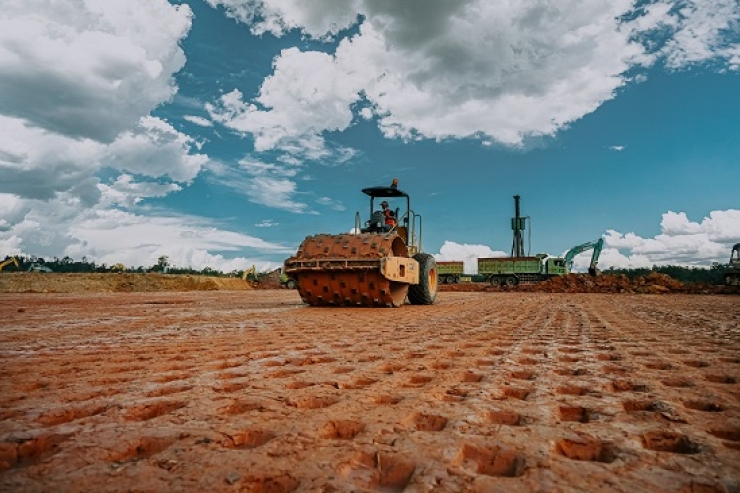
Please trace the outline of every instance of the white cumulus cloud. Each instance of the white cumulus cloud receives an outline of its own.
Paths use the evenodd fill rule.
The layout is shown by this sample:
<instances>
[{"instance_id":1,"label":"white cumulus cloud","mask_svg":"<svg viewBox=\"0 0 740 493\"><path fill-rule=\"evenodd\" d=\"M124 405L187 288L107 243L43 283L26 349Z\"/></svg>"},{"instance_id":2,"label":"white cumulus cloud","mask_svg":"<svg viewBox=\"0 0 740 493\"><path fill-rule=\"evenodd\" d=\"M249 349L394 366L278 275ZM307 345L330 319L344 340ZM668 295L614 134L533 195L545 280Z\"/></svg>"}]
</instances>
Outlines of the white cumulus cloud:
<instances>
[{"instance_id":1,"label":"white cumulus cloud","mask_svg":"<svg viewBox=\"0 0 740 493\"><path fill-rule=\"evenodd\" d=\"M249 235L221 230L205 224L203 220L195 217L173 216L161 216L149 217L116 210L105 210L93 212L70 228L70 234L75 240L64 252L72 258L80 258L93 252L96 259L109 264L121 262L127 265L139 265L150 266L156 264L159 256L168 255L171 265L200 268L208 267L226 271L242 269L255 262L247 258L226 259L223 255L210 253L214 251L237 251L243 249L251 249L259 255L267 253L290 254L294 252L293 248L281 244L271 243Z\"/></svg>"},{"instance_id":2,"label":"white cumulus cloud","mask_svg":"<svg viewBox=\"0 0 740 493\"><path fill-rule=\"evenodd\" d=\"M740 4L735 0L690 0L683 2L658 2L658 5L664 5L672 8L666 14L665 24L672 32L672 36L660 52L666 59L667 66L676 69L712 60L717 60L726 64L732 70L739 70L736 58L740 43L738 32L740 25Z\"/></svg>"},{"instance_id":3,"label":"white cumulus cloud","mask_svg":"<svg viewBox=\"0 0 740 493\"><path fill-rule=\"evenodd\" d=\"M200 171L203 166L208 160L208 156L201 154L191 154L192 149L197 146L195 140L188 136L175 130L170 124L161 119L147 116L141 119L139 127L133 130L122 133L106 150L106 154L103 159L104 165L120 170L155 177L167 176L176 181L185 182L191 181Z\"/></svg>"},{"instance_id":4,"label":"white cumulus cloud","mask_svg":"<svg viewBox=\"0 0 740 493\"><path fill-rule=\"evenodd\" d=\"M163 0L104 1L62 0L5 0L2 7L3 14L0 18L0 113L25 120L31 125L59 134L111 143L121 132L130 128L162 102L170 99L177 90L171 75L184 65L185 56L178 43L190 30L192 13L188 5L173 5Z\"/></svg>"},{"instance_id":5,"label":"white cumulus cloud","mask_svg":"<svg viewBox=\"0 0 740 493\"><path fill-rule=\"evenodd\" d=\"M350 26L355 22L357 15L357 6L360 2L349 0L338 2L334 0L312 0L308 2L301 0L277 0L271 1L249 0L206 0L212 7L221 6L225 9L228 16L250 25L253 33L259 35L269 32L279 36L292 29L300 29L310 36L320 38L336 34L341 30Z\"/></svg>"},{"instance_id":6,"label":"white cumulus cloud","mask_svg":"<svg viewBox=\"0 0 740 493\"><path fill-rule=\"evenodd\" d=\"M139 205L143 200L178 192L199 174L210 158L198 152L202 144L176 129L165 120L151 116L151 111L172 99L178 89L173 76L185 65L185 55L179 43L188 35L193 15L188 5L159 0L5 0L0 18L0 197L0 249L9 253L45 256L68 256L129 265L153 265L158 255L168 255L180 266L228 268L232 261L211 253L251 249L256 256L240 260L251 265L270 253L289 253L292 249L246 235L204 226L201 218L158 213ZM190 117L191 123L206 125L207 120ZM100 177L111 174L117 178L110 180Z\"/></svg>"},{"instance_id":7,"label":"white cumulus cloud","mask_svg":"<svg viewBox=\"0 0 740 493\"><path fill-rule=\"evenodd\" d=\"M614 251L602 258L600 265L605 266L611 261L613 267L646 266L645 264L658 265L710 266L713 262L726 263L732 245L740 241L740 210L729 209L724 211L713 211L699 223L690 221L685 213L665 212L661 222L661 233L653 238L643 238L633 233L623 234L610 229L605 236L606 247L605 254L610 249Z\"/></svg>"},{"instance_id":8,"label":"white cumulus cloud","mask_svg":"<svg viewBox=\"0 0 740 493\"><path fill-rule=\"evenodd\" d=\"M213 117L230 128L252 135L259 150L278 147L283 139L349 128L355 117L376 117L380 128L387 137L436 139L480 137L485 146L493 140L508 145L521 145L528 136L551 135L599 107L633 76L624 75L632 69L663 60L672 70L703 61L719 60L731 67L738 54L737 36L725 36L736 31L740 12L736 0L688 0L677 7L676 2L660 1L635 9L632 0L550 2L493 0L386 2L355 0L335 9L337 3L290 0L208 0L212 6L222 5L229 15L249 25L255 34L270 32L279 36L293 29L316 39L331 38L343 28L359 23L358 34L342 39L333 53L286 48L274 60L273 69L253 101L244 101L238 90L224 96L211 110Z\"/></svg>"},{"instance_id":9,"label":"white cumulus cloud","mask_svg":"<svg viewBox=\"0 0 740 493\"><path fill-rule=\"evenodd\" d=\"M186 115L182 118L189 122L202 127L213 127L213 122L203 117L191 115Z\"/></svg>"},{"instance_id":10,"label":"white cumulus cloud","mask_svg":"<svg viewBox=\"0 0 740 493\"><path fill-rule=\"evenodd\" d=\"M347 209L342 202L338 200L327 197L321 197L315 201L322 206L330 207L329 208L336 211L343 211Z\"/></svg>"},{"instance_id":11,"label":"white cumulus cloud","mask_svg":"<svg viewBox=\"0 0 740 493\"><path fill-rule=\"evenodd\" d=\"M121 205L131 209L145 198L156 197L163 197L174 192L180 191L182 187L175 183L162 183L147 181L136 181L132 175L126 174L121 174L112 184L99 184L98 187L101 192L100 206L104 207Z\"/></svg>"},{"instance_id":12,"label":"white cumulus cloud","mask_svg":"<svg viewBox=\"0 0 740 493\"><path fill-rule=\"evenodd\" d=\"M477 274L477 258L504 257L509 255L502 251L495 251L486 245L470 244L461 244L447 240L442 246L439 253L434 255L437 261L464 261L464 272L467 274Z\"/></svg>"},{"instance_id":13,"label":"white cumulus cloud","mask_svg":"<svg viewBox=\"0 0 740 493\"><path fill-rule=\"evenodd\" d=\"M257 223L254 224L255 227L264 228L268 228L277 226L280 224L271 219L265 219Z\"/></svg>"}]
</instances>

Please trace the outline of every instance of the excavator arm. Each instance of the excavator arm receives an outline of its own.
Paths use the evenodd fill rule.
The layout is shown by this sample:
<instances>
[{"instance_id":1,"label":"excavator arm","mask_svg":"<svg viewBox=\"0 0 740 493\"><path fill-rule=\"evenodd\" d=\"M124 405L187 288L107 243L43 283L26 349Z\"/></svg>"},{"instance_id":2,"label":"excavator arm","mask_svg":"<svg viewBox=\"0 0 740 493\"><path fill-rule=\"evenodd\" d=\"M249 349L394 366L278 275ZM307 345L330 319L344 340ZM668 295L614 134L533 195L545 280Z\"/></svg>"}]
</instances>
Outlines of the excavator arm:
<instances>
[{"instance_id":1,"label":"excavator arm","mask_svg":"<svg viewBox=\"0 0 740 493\"><path fill-rule=\"evenodd\" d=\"M603 238L598 239L593 248L593 252L591 260L589 267L589 275L596 276L600 273L597 267L601 252L603 248L604 242Z\"/></svg>"},{"instance_id":2,"label":"excavator arm","mask_svg":"<svg viewBox=\"0 0 740 493\"><path fill-rule=\"evenodd\" d=\"M597 266L600 255L603 248L604 241L601 237L599 240L578 245L572 248L565 254L564 258L566 266L569 272L572 269L574 257L583 252L593 249L593 253L589 267L589 272L592 276L596 276L598 272Z\"/></svg>"},{"instance_id":3,"label":"excavator arm","mask_svg":"<svg viewBox=\"0 0 740 493\"><path fill-rule=\"evenodd\" d=\"M11 257L2 262L0 262L0 271L6 266L12 263L14 263L16 267L19 267L19 263L15 257Z\"/></svg>"}]
</instances>

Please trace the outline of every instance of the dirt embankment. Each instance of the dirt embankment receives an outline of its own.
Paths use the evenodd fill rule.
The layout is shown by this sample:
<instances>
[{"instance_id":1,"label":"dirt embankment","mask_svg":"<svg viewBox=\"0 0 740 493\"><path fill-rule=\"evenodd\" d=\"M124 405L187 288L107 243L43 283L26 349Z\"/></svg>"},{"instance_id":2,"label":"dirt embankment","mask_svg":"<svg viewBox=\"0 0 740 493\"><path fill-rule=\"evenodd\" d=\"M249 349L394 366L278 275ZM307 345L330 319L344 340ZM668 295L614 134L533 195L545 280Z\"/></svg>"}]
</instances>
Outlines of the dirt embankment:
<instances>
[{"instance_id":1,"label":"dirt embankment","mask_svg":"<svg viewBox=\"0 0 740 493\"><path fill-rule=\"evenodd\" d=\"M240 278L146 273L142 274L134 273L117 274L111 273L77 274L11 272L0 274L0 292L15 293L145 292L172 291L197 291L271 289L281 289L279 275L266 277L258 283L247 282ZM659 294L675 293L696 294L740 294L740 288L736 286L721 286L702 283L683 283L664 274L652 273L647 276L630 279L623 275L603 275L595 277L584 274L573 274L553 278L537 284L513 286L492 286L486 283L464 283L453 285L440 285L439 291L470 292L498 292L505 291L560 293Z\"/></svg>"},{"instance_id":2,"label":"dirt embankment","mask_svg":"<svg viewBox=\"0 0 740 493\"><path fill-rule=\"evenodd\" d=\"M248 290L253 288L241 278L229 278L183 275L153 274L155 273L139 274L130 273L118 274L97 273L93 274L77 274L17 272L0 274L0 292L11 293L35 293L120 292L189 291L232 290Z\"/></svg>"}]
</instances>

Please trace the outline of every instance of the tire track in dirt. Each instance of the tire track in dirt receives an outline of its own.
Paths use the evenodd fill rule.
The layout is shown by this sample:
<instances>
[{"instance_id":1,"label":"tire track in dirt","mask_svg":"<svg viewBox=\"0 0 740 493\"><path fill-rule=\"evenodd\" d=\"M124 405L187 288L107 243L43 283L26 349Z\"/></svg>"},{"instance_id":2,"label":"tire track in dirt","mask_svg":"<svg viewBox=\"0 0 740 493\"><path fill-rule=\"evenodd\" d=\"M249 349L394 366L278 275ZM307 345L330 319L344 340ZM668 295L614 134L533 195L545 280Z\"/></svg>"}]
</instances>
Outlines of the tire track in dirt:
<instances>
[{"instance_id":1,"label":"tire track in dirt","mask_svg":"<svg viewBox=\"0 0 740 493\"><path fill-rule=\"evenodd\" d=\"M201 293L131 293L111 295L0 295L5 304L24 308L9 314L0 332L0 489L31 491L66 490L122 491L126 489L196 491L344 491L349 490L470 491L724 491L740 487L740 336L737 325L740 310L730 297L698 296L571 295L522 293L441 293L437 304L428 307L406 306L398 310L309 308L301 305L294 292L281 291Z\"/></svg>"}]
</instances>

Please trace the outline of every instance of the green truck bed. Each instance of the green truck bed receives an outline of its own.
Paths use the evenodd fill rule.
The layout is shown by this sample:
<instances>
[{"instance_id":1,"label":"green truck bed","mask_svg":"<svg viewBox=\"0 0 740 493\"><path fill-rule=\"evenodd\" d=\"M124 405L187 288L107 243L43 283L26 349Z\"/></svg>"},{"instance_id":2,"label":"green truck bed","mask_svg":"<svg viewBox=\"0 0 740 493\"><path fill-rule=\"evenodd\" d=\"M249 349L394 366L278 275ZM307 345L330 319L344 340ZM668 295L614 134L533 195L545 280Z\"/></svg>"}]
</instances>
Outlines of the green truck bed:
<instances>
[{"instance_id":1,"label":"green truck bed","mask_svg":"<svg viewBox=\"0 0 740 493\"><path fill-rule=\"evenodd\" d=\"M438 275L439 274L463 274L464 265L462 261L436 261Z\"/></svg>"},{"instance_id":2,"label":"green truck bed","mask_svg":"<svg viewBox=\"0 0 740 493\"><path fill-rule=\"evenodd\" d=\"M541 260L536 257L503 257L499 258L478 258L478 274L490 275L495 274L537 274L541 272Z\"/></svg>"}]
</instances>

